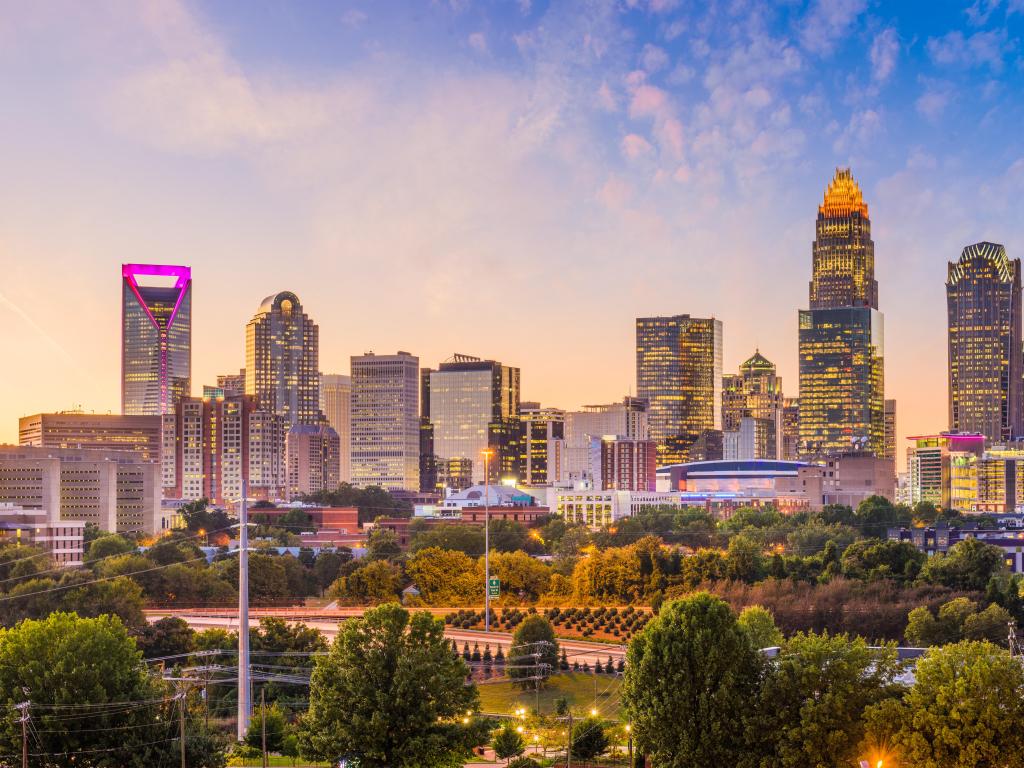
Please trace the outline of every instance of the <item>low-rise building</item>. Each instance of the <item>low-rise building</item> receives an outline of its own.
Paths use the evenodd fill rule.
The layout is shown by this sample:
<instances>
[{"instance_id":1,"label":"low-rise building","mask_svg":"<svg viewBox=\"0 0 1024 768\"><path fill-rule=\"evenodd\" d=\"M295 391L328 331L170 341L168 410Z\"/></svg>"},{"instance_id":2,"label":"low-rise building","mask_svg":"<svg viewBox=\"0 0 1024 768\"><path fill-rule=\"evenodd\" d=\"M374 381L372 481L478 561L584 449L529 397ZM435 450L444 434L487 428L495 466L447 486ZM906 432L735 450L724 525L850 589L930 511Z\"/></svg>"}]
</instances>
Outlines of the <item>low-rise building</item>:
<instances>
[{"instance_id":1,"label":"low-rise building","mask_svg":"<svg viewBox=\"0 0 1024 768\"><path fill-rule=\"evenodd\" d=\"M30 509L7 503L0 503L0 545L13 544L37 547L47 552L57 567L79 567L83 562L85 521L53 519L47 510L39 509Z\"/></svg>"},{"instance_id":2,"label":"low-rise building","mask_svg":"<svg viewBox=\"0 0 1024 768\"><path fill-rule=\"evenodd\" d=\"M986 529L950 527L940 525L926 528L893 528L888 531L889 540L910 542L919 550L931 557L937 554L943 554L958 543L969 538L975 538L987 544L999 547L1003 551L1006 564L1012 573L1024 573L1024 531L1010 528Z\"/></svg>"},{"instance_id":3,"label":"low-rise building","mask_svg":"<svg viewBox=\"0 0 1024 768\"><path fill-rule=\"evenodd\" d=\"M555 502L554 512L568 522L584 523L594 528L609 525L622 518L633 516L646 507L667 506L684 507L680 493L645 492L618 490L574 489L559 489L554 492Z\"/></svg>"}]
</instances>

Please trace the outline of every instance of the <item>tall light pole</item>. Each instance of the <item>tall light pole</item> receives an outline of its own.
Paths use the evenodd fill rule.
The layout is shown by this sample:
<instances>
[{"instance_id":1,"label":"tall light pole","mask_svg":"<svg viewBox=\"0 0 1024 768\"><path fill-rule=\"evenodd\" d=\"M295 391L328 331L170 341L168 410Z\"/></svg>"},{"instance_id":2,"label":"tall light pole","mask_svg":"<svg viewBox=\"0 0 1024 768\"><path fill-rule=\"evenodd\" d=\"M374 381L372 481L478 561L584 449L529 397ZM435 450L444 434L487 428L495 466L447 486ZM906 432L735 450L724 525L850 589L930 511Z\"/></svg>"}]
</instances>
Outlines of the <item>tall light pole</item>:
<instances>
[{"instance_id":1,"label":"tall light pole","mask_svg":"<svg viewBox=\"0 0 1024 768\"><path fill-rule=\"evenodd\" d=\"M238 680L237 705L237 739L240 743L245 739L251 716L250 693L249 612L248 557L248 530L247 505L248 481L243 478L239 525L239 591Z\"/></svg>"},{"instance_id":2,"label":"tall light pole","mask_svg":"<svg viewBox=\"0 0 1024 768\"><path fill-rule=\"evenodd\" d=\"M484 458L485 478L485 507L484 511L485 523L485 633L489 633L490 617L489 605L490 595L489 560L489 461L493 452L491 448L486 448L482 452Z\"/></svg>"}]
</instances>

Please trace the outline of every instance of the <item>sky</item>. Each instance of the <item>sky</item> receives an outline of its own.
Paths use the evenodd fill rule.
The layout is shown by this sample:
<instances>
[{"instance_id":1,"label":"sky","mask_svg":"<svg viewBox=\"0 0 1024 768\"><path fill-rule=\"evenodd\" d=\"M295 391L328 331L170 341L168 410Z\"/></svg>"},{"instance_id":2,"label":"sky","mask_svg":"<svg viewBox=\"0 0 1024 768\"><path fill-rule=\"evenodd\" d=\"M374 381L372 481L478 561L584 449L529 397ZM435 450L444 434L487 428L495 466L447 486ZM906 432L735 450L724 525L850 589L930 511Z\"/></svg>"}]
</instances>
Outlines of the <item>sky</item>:
<instances>
[{"instance_id":1,"label":"sky","mask_svg":"<svg viewBox=\"0 0 1024 768\"><path fill-rule=\"evenodd\" d=\"M635 388L634 317L687 313L722 319L727 373L758 349L778 365L787 394L797 395L797 310L807 305L816 209L836 166L851 166L870 208L885 332L886 396L897 398L899 437L947 427L945 264L979 239L1004 243L1011 258L1024 253L1024 0L959 2L603 0L269 2L162 0L28 3L0 0L0 442L16 442L18 416L73 408L116 413L120 402L120 263L185 263L193 268L193 390L244 365L244 327L265 295L291 289L320 326L322 371L347 374L350 354L406 350L432 367L459 351L521 367L524 398L564 408L616 400Z\"/></svg>"}]
</instances>

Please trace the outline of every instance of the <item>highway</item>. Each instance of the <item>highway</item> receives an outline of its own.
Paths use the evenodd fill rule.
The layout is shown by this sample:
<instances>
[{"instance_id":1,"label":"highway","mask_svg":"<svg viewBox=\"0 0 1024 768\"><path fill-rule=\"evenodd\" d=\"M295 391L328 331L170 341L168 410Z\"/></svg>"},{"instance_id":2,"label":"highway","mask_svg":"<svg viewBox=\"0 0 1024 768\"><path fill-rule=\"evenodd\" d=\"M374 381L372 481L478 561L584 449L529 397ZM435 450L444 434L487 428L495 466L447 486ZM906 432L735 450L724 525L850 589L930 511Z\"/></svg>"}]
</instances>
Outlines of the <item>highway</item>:
<instances>
[{"instance_id":1,"label":"highway","mask_svg":"<svg viewBox=\"0 0 1024 768\"><path fill-rule=\"evenodd\" d=\"M320 631L331 641L336 636L339 621L362 615L363 608L340 608L331 610L329 615L322 611L250 609L250 627L258 627L260 618L267 616L281 617L290 623L301 622ZM221 610L198 610L176 609L172 610L146 610L147 619L152 622L167 616L183 618L196 631L214 628L237 630L238 626L237 612ZM625 655L625 646L569 639L558 639L560 649L564 649L570 664L576 661L593 665L598 661L605 664L609 656L616 662ZM482 651L485 643L490 643L493 653L500 646L507 655L512 637L511 632L487 632L446 627L445 636L457 642L460 647L467 642L473 647L474 643L479 643ZM447 614L451 609L434 609L435 616Z\"/></svg>"}]
</instances>

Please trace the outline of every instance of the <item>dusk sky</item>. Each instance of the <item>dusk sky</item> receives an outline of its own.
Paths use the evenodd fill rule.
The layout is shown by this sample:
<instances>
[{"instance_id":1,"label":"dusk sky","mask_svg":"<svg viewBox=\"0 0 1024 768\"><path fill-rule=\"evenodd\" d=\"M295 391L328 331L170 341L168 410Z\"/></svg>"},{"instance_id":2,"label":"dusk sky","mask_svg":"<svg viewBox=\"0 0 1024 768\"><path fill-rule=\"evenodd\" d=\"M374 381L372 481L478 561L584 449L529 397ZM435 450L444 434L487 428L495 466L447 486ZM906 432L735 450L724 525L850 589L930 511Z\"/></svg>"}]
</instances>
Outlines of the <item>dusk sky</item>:
<instances>
[{"instance_id":1,"label":"dusk sky","mask_svg":"<svg viewBox=\"0 0 1024 768\"><path fill-rule=\"evenodd\" d=\"M787 394L797 395L797 309L807 306L816 208L836 166L851 166L870 206L885 333L886 396L898 399L900 436L947 428L945 264L978 239L1003 243L1012 259L1024 254L1024 1L887 3L850 0L775 3L644 1L175 2L0 2L0 321L4 371L0 378L0 442L17 442L17 416L76 407L103 412L119 409L120 263L185 263L193 268L193 391L244 364L244 327L265 295L293 290L320 326L322 371L347 374L349 354L407 350L432 367L458 351L522 367L523 398L566 408L620 398L635 387L634 317L682 313L723 319L727 373L758 348L780 368Z\"/></svg>"}]
</instances>

